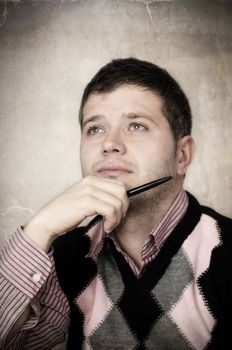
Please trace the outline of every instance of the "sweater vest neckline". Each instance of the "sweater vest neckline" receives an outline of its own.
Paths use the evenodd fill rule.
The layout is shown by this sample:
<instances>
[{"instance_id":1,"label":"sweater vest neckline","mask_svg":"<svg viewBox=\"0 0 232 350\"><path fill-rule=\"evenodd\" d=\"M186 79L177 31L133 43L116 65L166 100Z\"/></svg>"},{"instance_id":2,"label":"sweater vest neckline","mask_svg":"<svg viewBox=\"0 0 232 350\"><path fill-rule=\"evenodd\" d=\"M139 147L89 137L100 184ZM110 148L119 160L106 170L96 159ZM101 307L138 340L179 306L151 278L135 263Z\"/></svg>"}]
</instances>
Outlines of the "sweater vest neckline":
<instances>
[{"instance_id":1,"label":"sweater vest neckline","mask_svg":"<svg viewBox=\"0 0 232 350\"><path fill-rule=\"evenodd\" d=\"M156 284L162 276L169 265L172 258L175 255L182 245L184 241L193 230L199 221L201 214L198 204L194 197L188 194L191 198L187 211L185 215L180 221L165 242L161 249L159 253L152 261L147 267L141 276L137 278L127 262L120 252L116 248L112 240L108 239L111 251L115 259L122 276L123 281L126 286L136 284L139 282L141 284L149 290L153 289Z\"/></svg>"}]
</instances>

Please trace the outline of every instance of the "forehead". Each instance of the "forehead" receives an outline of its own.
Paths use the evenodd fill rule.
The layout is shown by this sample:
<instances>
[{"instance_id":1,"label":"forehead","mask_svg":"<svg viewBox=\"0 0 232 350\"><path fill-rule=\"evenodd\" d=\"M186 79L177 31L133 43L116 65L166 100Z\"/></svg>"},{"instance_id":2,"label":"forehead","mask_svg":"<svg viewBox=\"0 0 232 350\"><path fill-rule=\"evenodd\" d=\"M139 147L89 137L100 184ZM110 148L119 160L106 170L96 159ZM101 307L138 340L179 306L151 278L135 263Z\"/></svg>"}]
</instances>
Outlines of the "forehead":
<instances>
[{"instance_id":1,"label":"forehead","mask_svg":"<svg viewBox=\"0 0 232 350\"><path fill-rule=\"evenodd\" d=\"M162 107L162 100L160 96L149 90L142 87L131 85L125 85L121 86L110 92L104 93L94 93L90 95L85 104L83 110L83 119L88 116L99 114L107 115L109 111L109 113L115 112L120 113L146 113L150 115L161 113Z\"/></svg>"}]
</instances>

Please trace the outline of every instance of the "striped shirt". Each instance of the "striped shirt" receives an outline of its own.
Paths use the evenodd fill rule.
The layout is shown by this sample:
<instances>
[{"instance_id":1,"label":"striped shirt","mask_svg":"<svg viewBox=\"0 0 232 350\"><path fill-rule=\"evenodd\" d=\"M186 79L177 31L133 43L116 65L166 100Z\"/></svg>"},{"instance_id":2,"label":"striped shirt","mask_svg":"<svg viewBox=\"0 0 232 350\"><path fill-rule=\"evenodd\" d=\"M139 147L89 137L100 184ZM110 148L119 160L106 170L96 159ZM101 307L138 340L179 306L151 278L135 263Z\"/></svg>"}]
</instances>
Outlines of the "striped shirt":
<instances>
[{"instance_id":1,"label":"striped shirt","mask_svg":"<svg viewBox=\"0 0 232 350\"><path fill-rule=\"evenodd\" d=\"M1 251L0 258L0 348L10 350L22 350L50 349L57 344L63 342L67 333L69 322L69 308L67 299L60 287L57 278L52 253L47 254L30 240L23 232L21 228L18 228ZM188 204L188 198L186 192L182 191L177 197L166 213L158 226L151 232L142 249L141 256L143 263L140 270L133 261L119 246L115 240L114 241L117 249L121 252L136 275L139 276L147 265L155 258L165 241L186 212ZM87 233L91 239L91 243L89 255L93 257L97 255L103 247L104 235L102 222L100 222L93 227ZM11 329L27 307L30 305L30 311L26 321L17 331L10 333Z\"/></svg>"},{"instance_id":2,"label":"striped shirt","mask_svg":"<svg viewBox=\"0 0 232 350\"><path fill-rule=\"evenodd\" d=\"M19 350L51 349L55 345L64 341L67 332L69 321L69 307L66 297L61 290L59 286L53 261L52 252L47 254L30 240L24 233L21 228L18 228L1 251L0 260L0 349ZM30 305L28 318L24 324L19 328L17 332L13 332L8 336L11 329L27 307Z\"/></svg>"}]
</instances>

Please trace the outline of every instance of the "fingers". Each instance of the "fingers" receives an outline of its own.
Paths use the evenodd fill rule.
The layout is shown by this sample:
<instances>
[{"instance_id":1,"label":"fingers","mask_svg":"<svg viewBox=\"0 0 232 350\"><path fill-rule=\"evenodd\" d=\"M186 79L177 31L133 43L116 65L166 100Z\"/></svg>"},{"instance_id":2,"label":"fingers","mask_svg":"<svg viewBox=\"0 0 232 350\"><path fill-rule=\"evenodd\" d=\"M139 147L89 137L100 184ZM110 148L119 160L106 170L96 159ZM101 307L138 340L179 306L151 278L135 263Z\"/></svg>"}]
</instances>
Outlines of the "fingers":
<instances>
[{"instance_id":1,"label":"fingers","mask_svg":"<svg viewBox=\"0 0 232 350\"><path fill-rule=\"evenodd\" d=\"M81 195L83 207L92 209L92 215L97 214L101 214L104 218L104 228L106 232L110 232L119 224L121 220L126 214L128 208L129 202L124 185L117 181L109 179L98 178L92 177L87 177L83 179L82 187L82 191Z\"/></svg>"},{"instance_id":2,"label":"fingers","mask_svg":"<svg viewBox=\"0 0 232 350\"><path fill-rule=\"evenodd\" d=\"M106 232L110 232L119 224L121 220L126 214L129 202L126 193L125 186L118 181L91 176L89 176L74 184L65 191L44 205L34 216L31 221L34 221L30 225L30 229L38 242L38 240L40 235L45 237L48 246L50 241L56 237L69 231L80 224L84 220L89 217L99 214L104 217L104 228Z\"/></svg>"},{"instance_id":3,"label":"fingers","mask_svg":"<svg viewBox=\"0 0 232 350\"><path fill-rule=\"evenodd\" d=\"M112 204L115 203L116 207L122 206L122 216L125 216L126 212L127 211L129 202L124 184L118 181L113 180L109 179L94 177L86 177L83 181L87 183L89 185L85 187L85 190L102 200L111 203L111 199L112 200ZM120 202L117 201L119 200Z\"/></svg>"},{"instance_id":4,"label":"fingers","mask_svg":"<svg viewBox=\"0 0 232 350\"><path fill-rule=\"evenodd\" d=\"M100 190L96 188L91 188L84 192L90 192L85 194L82 198L80 198L84 209L87 213L90 207L90 211L89 213L91 216L97 214L101 214L104 218L104 228L106 232L110 232L119 224L121 220L126 214L128 206L127 201L119 198L107 192Z\"/></svg>"}]
</instances>

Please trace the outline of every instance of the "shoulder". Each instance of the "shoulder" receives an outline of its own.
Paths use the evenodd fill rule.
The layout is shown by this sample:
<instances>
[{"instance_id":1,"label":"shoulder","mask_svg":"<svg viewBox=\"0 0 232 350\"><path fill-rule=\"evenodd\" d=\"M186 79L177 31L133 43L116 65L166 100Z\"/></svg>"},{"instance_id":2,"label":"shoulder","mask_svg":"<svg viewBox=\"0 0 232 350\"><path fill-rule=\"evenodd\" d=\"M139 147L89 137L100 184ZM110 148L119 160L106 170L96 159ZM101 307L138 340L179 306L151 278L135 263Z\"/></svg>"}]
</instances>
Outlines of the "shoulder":
<instances>
[{"instance_id":1,"label":"shoulder","mask_svg":"<svg viewBox=\"0 0 232 350\"><path fill-rule=\"evenodd\" d=\"M201 217L202 215L206 216L211 219L214 220L215 224L216 225L222 240L222 241L231 242L232 245L232 219L228 217L223 215L212 208L205 206L200 204L194 196L187 192L189 198L189 202L192 204L193 202L195 207L196 205L201 213Z\"/></svg>"},{"instance_id":2,"label":"shoulder","mask_svg":"<svg viewBox=\"0 0 232 350\"><path fill-rule=\"evenodd\" d=\"M215 210L211 208L206 206L202 206L202 210L204 214L211 216L213 218L218 222L222 223L227 226L231 228L232 224L232 218L230 218L221 214Z\"/></svg>"},{"instance_id":3,"label":"shoulder","mask_svg":"<svg viewBox=\"0 0 232 350\"><path fill-rule=\"evenodd\" d=\"M224 248L228 248L230 252L231 251L232 241L232 219L223 215L219 213L213 209L205 206L203 206L202 209L204 214L209 216L215 220L218 231L223 244Z\"/></svg>"}]
</instances>

